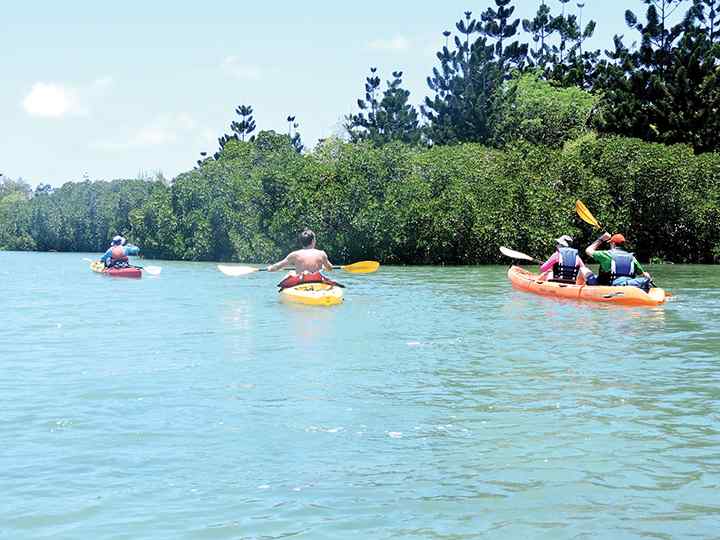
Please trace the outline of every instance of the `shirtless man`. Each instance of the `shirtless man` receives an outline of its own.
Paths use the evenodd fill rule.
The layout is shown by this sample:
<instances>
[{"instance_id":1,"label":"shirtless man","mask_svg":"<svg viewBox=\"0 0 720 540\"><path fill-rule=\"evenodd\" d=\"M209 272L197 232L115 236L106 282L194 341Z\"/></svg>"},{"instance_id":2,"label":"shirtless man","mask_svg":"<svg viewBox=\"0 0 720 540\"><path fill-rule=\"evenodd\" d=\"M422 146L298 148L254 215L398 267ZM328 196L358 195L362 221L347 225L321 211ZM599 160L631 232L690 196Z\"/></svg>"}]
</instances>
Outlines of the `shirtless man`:
<instances>
[{"instance_id":1,"label":"shirtless man","mask_svg":"<svg viewBox=\"0 0 720 540\"><path fill-rule=\"evenodd\" d=\"M328 259L327 254L323 251L315 248L316 242L315 234L312 230L306 229L299 236L302 248L289 254L282 260L274 264L267 267L267 271L277 271L287 266L294 266L297 274L300 275L305 272L312 273L318 272L323 269L328 271L332 270L332 266Z\"/></svg>"}]
</instances>

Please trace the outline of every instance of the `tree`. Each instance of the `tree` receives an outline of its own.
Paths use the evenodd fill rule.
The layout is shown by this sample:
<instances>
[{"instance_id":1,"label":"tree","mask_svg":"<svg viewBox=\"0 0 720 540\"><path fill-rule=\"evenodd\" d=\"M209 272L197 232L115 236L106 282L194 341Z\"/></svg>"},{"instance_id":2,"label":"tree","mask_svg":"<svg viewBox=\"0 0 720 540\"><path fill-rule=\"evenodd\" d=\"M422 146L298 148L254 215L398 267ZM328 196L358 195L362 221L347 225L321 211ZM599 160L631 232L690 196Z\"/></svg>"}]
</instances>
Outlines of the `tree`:
<instances>
[{"instance_id":1,"label":"tree","mask_svg":"<svg viewBox=\"0 0 720 540\"><path fill-rule=\"evenodd\" d=\"M577 87L557 87L542 78L542 70L515 75L515 77L506 83L498 111L498 118L495 128L495 143L500 146L520 140L539 145L558 148L568 141L579 137L588 131L588 121L599 97Z\"/></svg>"},{"instance_id":2,"label":"tree","mask_svg":"<svg viewBox=\"0 0 720 540\"><path fill-rule=\"evenodd\" d=\"M629 27L640 33L641 43L637 50L631 51L623 44L622 38L615 36L615 51L608 52L609 60L601 63L596 80L596 87L604 92L600 113L596 118L596 126L602 131L637 137L650 141L670 143L683 142L692 144L696 151L704 151L720 147L715 134L720 124L720 104L717 87L720 81L717 66L720 61L718 46L713 45L714 25L707 25L709 16L701 12L698 3L694 3L681 22L671 25L671 16L684 0L644 0L648 6L644 25L630 10L626 11L626 21Z\"/></svg>"},{"instance_id":3,"label":"tree","mask_svg":"<svg viewBox=\"0 0 720 540\"><path fill-rule=\"evenodd\" d=\"M359 98L357 102L360 112L346 117L345 127L353 142L368 140L378 147L393 141L398 141L414 145L420 141L421 133L416 109L409 102L410 92L402 87L402 72L396 71L392 72L393 79L386 81L386 88L381 97L378 101L380 77L376 75L376 68L371 68L371 75L366 78L365 89L365 100Z\"/></svg>"},{"instance_id":4,"label":"tree","mask_svg":"<svg viewBox=\"0 0 720 540\"><path fill-rule=\"evenodd\" d=\"M253 116L253 110L251 106L241 105L235 109L236 114L240 117L240 121L232 121L231 126L232 134L225 134L217 140L220 146L220 150L213 155L214 159L218 159L225 146L230 140L243 141L247 139L252 141L254 137L250 135L256 128L256 124Z\"/></svg>"},{"instance_id":5,"label":"tree","mask_svg":"<svg viewBox=\"0 0 720 540\"><path fill-rule=\"evenodd\" d=\"M434 67L432 76L427 78L428 87L435 93L434 97L426 97L421 111L428 121L425 131L430 142L434 144L447 144L461 142L486 142L490 140L495 104L496 93L505 74L502 66L495 58L496 46L490 45L486 37L481 35L471 42L471 35L479 33L480 23L471 17L472 13L467 11L464 18L456 23L457 30L464 38L454 35L454 48L451 52L446 45L436 55L440 63L440 68ZM505 35L506 30L498 31L499 35Z\"/></svg>"},{"instance_id":6,"label":"tree","mask_svg":"<svg viewBox=\"0 0 720 540\"><path fill-rule=\"evenodd\" d=\"M532 39L535 44L535 48L530 50L530 54L536 66L543 68L552 61L553 57L549 39L558 29L551 14L550 7L542 0L534 19L524 19L522 22L523 29L531 35Z\"/></svg>"},{"instance_id":7,"label":"tree","mask_svg":"<svg viewBox=\"0 0 720 540\"><path fill-rule=\"evenodd\" d=\"M489 7L482 13L481 18L482 23L479 27L481 32L489 38L495 40L494 52L504 76L509 76L511 67L523 68L528 52L528 44L520 44L518 40L513 41L506 45L505 43L517 35L520 19L510 20L516 8L510 5L512 0L494 0L497 9Z\"/></svg>"},{"instance_id":8,"label":"tree","mask_svg":"<svg viewBox=\"0 0 720 540\"><path fill-rule=\"evenodd\" d=\"M301 136L297 129L300 125L295 121L296 117L288 115L287 119L288 125L288 137L290 137L291 143L292 145L298 153L301 153L304 147L301 140Z\"/></svg>"}]
</instances>

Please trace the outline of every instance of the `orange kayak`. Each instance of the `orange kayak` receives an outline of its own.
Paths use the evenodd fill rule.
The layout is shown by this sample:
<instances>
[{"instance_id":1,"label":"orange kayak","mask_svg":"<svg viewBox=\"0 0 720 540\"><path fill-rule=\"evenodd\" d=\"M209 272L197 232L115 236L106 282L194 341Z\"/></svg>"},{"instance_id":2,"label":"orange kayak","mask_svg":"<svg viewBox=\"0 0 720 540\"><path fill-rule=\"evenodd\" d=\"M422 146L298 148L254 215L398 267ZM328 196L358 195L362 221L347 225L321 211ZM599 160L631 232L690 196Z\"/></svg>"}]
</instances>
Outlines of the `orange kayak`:
<instances>
[{"instance_id":1,"label":"orange kayak","mask_svg":"<svg viewBox=\"0 0 720 540\"><path fill-rule=\"evenodd\" d=\"M508 275L513 287L519 290L550 297L600 302L631 306L655 306L666 302L666 294L663 288L653 288L647 293L639 288L631 286L593 286L569 284L547 281L539 281L539 275L530 272L518 266L512 266L508 271Z\"/></svg>"}]
</instances>

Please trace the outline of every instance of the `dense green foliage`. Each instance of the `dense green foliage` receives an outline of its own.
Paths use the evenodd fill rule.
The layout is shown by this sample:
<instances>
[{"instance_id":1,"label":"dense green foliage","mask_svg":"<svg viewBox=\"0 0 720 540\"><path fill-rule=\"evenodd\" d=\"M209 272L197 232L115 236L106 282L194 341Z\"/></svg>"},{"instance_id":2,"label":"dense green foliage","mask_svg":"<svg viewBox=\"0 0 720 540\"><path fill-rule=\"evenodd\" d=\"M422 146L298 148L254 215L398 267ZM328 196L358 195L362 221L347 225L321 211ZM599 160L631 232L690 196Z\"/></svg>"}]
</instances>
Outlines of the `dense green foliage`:
<instances>
[{"instance_id":1,"label":"dense green foliage","mask_svg":"<svg viewBox=\"0 0 720 540\"><path fill-rule=\"evenodd\" d=\"M288 136L261 131L253 141L228 141L220 157L180 176L169 186L161 181L70 182L58 190L12 201L16 238L32 238L31 244L3 247L69 250L102 250L115 232L125 234L149 256L199 260L273 261L297 246L296 234L306 226L313 228L334 261L345 262L370 258L390 263L478 263L499 261L499 245L518 247L539 257L548 253L556 236L568 233L587 243L597 234L574 215L574 200L581 197L610 230L623 232L641 259L659 258L671 261L711 262L720 259L720 154L695 155L687 145L667 146L618 137L599 138L590 133L556 150L523 142L497 150L473 143L426 148L396 143L382 145L327 140L312 153L297 154Z\"/></svg>"},{"instance_id":2,"label":"dense green foliage","mask_svg":"<svg viewBox=\"0 0 720 540\"><path fill-rule=\"evenodd\" d=\"M574 139L588 132L588 123L599 98L595 95L576 87L559 88L542 79L539 72L529 72L508 82L498 100L497 120L493 128L495 144L502 146L521 140L557 148L567 141Z\"/></svg>"}]
</instances>

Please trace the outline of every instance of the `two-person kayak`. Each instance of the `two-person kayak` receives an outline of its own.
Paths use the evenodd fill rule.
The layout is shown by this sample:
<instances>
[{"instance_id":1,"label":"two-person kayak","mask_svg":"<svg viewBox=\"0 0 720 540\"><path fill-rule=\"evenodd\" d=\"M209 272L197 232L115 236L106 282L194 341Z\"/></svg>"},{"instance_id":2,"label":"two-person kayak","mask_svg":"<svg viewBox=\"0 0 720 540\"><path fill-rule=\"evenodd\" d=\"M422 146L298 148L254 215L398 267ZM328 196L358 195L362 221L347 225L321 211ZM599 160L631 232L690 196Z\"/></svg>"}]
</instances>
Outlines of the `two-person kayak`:
<instances>
[{"instance_id":1,"label":"two-person kayak","mask_svg":"<svg viewBox=\"0 0 720 540\"><path fill-rule=\"evenodd\" d=\"M91 263L89 268L94 272L113 277L120 277L137 279L142 277L142 269L131 266L119 268L110 267L106 267L104 263L98 260Z\"/></svg>"},{"instance_id":2,"label":"two-person kayak","mask_svg":"<svg viewBox=\"0 0 720 540\"><path fill-rule=\"evenodd\" d=\"M637 287L631 286L594 286L571 284L552 281L541 281L539 275L528 271L518 266L512 266L508 271L508 276L513 287L519 290L549 297L617 304L631 306L656 306L665 302L667 297L665 290L661 288L651 288L648 293Z\"/></svg>"}]
</instances>

